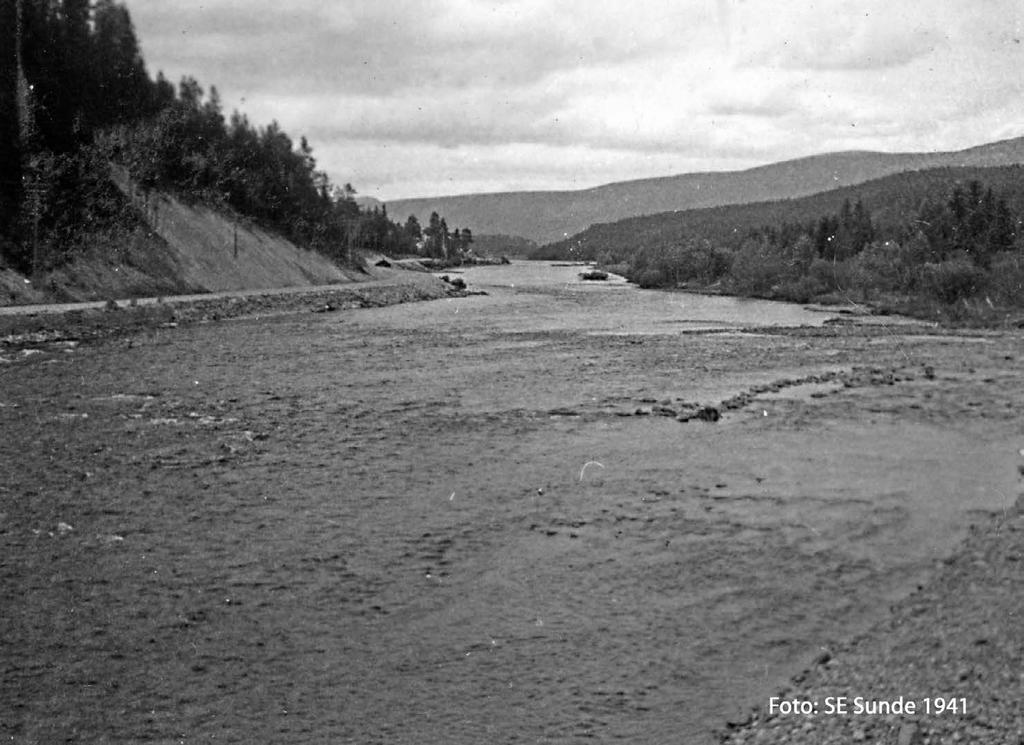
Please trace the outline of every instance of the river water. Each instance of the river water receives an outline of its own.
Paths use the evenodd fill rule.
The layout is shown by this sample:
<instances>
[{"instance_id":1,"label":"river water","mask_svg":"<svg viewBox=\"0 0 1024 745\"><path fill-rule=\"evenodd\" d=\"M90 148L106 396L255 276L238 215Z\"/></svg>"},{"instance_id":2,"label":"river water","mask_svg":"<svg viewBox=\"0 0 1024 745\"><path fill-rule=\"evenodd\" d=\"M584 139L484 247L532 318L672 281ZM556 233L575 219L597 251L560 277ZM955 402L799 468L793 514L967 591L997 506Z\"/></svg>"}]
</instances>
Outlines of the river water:
<instances>
[{"instance_id":1,"label":"river water","mask_svg":"<svg viewBox=\"0 0 1024 745\"><path fill-rule=\"evenodd\" d=\"M511 266L468 267L461 274L472 287L482 289L496 295L496 301L504 310L497 312L513 331L523 322L536 330L579 330L594 333L630 334L661 334L686 330L744 328L754 326L819 326L835 314L810 311L796 304L721 296L642 291L614 274L606 281L583 281L579 276L586 266L517 261ZM567 311L563 302L577 295L577 306L586 306L585 317ZM551 298L548 303L533 301L544 297ZM593 299L598 302L588 303L582 298ZM520 306L525 306L525 313L519 314Z\"/></svg>"},{"instance_id":2,"label":"river water","mask_svg":"<svg viewBox=\"0 0 1024 745\"><path fill-rule=\"evenodd\" d=\"M995 335L944 337L893 322L862 329L827 325L830 315L787 304L643 291L621 282L581 282L578 267L516 264L466 269L464 278L484 295L339 313L244 320L158 331L71 352L49 349L1 368L0 423L19 438L3 438L0 461L21 464L3 475L0 527L4 595L0 732L16 741L446 743L713 742L712 731L771 694L823 650L883 618L888 604L924 581L981 512L1012 503L1019 422L1011 405L1022 381L1003 361L1016 341ZM749 399L714 423L658 415L721 402L746 392Z\"/></svg>"}]
</instances>

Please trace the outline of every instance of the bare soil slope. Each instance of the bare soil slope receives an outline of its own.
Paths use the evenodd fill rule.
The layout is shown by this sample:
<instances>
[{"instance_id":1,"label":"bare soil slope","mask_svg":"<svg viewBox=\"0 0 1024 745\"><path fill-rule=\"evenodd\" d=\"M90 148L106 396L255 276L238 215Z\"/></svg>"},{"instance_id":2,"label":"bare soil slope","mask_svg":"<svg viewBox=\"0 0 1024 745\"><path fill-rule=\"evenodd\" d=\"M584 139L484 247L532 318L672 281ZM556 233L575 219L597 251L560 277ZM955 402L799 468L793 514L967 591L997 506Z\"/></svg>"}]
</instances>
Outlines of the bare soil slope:
<instances>
[{"instance_id":1,"label":"bare soil slope","mask_svg":"<svg viewBox=\"0 0 1024 745\"><path fill-rule=\"evenodd\" d=\"M143 216L144 228L137 231L131 244L113 253L108 246L95 246L94 250L65 265L30 280L7 268L0 273L0 305L31 303L87 301L120 298L349 283L362 277L344 270L319 253L300 248L285 238L200 204L190 205L171 195L154 191L145 196L131 183L123 169L111 167L112 179Z\"/></svg>"},{"instance_id":2,"label":"bare soil slope","mask_svg":"<svg viewBox=\"0 0 1024 745\"><path fill-rule=\"evenodd\" d=\"M191 287L211 291L254 289L307 285L319 285L350 281L350 277L323 255L300 248L287 240L240 219L235 219L201 205L187 205L170 194L153 192L146 198L134 187L121 170L113 168L114 181L145 216L150 227L165 243L171 260L178 268L182 280Z\"/></svg>"}]
</instances>

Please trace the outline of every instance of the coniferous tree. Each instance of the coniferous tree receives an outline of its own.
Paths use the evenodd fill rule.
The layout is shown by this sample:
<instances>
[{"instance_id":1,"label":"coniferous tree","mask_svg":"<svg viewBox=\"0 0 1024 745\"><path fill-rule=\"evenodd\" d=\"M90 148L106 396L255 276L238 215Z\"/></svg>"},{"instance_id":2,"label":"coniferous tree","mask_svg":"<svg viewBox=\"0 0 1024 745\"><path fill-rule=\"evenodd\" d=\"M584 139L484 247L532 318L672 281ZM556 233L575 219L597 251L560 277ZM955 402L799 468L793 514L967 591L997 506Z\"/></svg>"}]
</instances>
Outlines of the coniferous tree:
<instances>
[{"instance_id":1,"label":"coniferous tree","mask_svg":"<svg viewBox=\"0 0 1024 745\"><path fill-rule=\"evenodd\" d=\"M409 241L416 245L422 238L423 234L421 226L416 216L412 214L410 214L405 224L404 229L405 234Z\"/></svg>"},{"instance_id":2,"label":"coniferous tree","mask_svg":"<svg viewBox=\"0 0 1024 745\"><path fill-rule=\"evenodd\" d=\"M439 257L446 259L449 257L450 247L450 235L445 218L441 218L440 220L438 233L440 242L439 249Z\"/></svg>"},{"instance_id":3,"label":"coniferous tree","mask_svg":"<svg viewBox=\"0 0 1024 745\"><path fill-rule=\"evenodd\" d=\"M22 157L18 113L18 10L15 0L0 0L0 256L10 252L4 250L4 242L14 240L21 201L21 161Z\"/></svg>"},{"instance_id":4,"label":"coniferous tree","mask_svg":"<svg viewBox=\"0 0 1024 745\"><path fill-rule=\"evenodd\" d=\"M1005 198L998 198L995 204L994 217L990 229L990 244L993 252L1008 251L1013 249L1016 239L1015 220Z\"/></svg>"},{"instance_id":5,"label":"coniferous tree","mask_svg":"<svg viewBox=\"0 0 1024 745\"><path fill-rule=\"evenodd\" d=\"M429 218L428 226L423 232L426 238L425 251L426 255L436 257L443 256L443 252L441 247L443 239L441 233L441 218L437 212L433 211Z\"/></svg>"},{"instance_id":6,"label":"coniferous tree","mask_svg":"<svg viewBox=\"0 0 1024 745\"><path fill-rule=\"evenodd\" d=\"M187 199L225 206L305 245L340 259L358 246L387 251L406 251L423 232L418 223L394 224L384 209L362 212L354 200L355 190L349 183L337 189L320 170L305 137L296 144L275 122L257 130L237 111L226 122L218 93L212 86L207 94L195 79L185 77L177 89L160 73L154 82L149 79L127 7L116 0L20 0L25 16L18 24L18 0L0 0L0 251L4 257L23 268L37 263L25 261L26 248L2 240L26 230L40 235L46 263L62 261L83 245L81 225L110 225L126 217L117 208L127 204L105 176L109 161L123 165L144 193L153 188L168 189ZM446 223L436 214L429 242L436 255L443 256L450 243ZM33 218L26 222L22 183L30 184ZM466 244L466 233L455 233L456 243ZM18 88L21 70L26 84Z\"/></svg>"},{"instance_id":7,"label":"coniferous tree","mask_svg":"<svg viewBox=\"0 0 1024 745\"><path fill-rule=\"evenodd\" d=\"M175 90L173 85L167 80L162 71L158 71L157 77L154 83L151 98L151 102L150 107L153 112L158 112L172 105L175 99Z\"/></svg>"},{"instance_id":8,"label":"coniferous tree","mask_svg":"<svg viewBox=\"0 0 1024 745\"><path fill-rule=\"evenodd\" d=\"M71 124L71 140L77 144L88 141L94 121L87 110L95 94L91 72L93 52L90 36L90 13L89 0L63 0L60 4L58 39L60 43L60 50L49 50L60 59L60 90L59 95L63 118Z\"/></svg>"},{"instance_id":9,"label":"coniferous tree","mask_svg":"<svg viewBox=\"0 0 1024 745\"><path fill-rule=\"evenodd\" d=\"M94 13L94 33L92 43L92 65L95 94L91 121L96 127L128 122L150 113L155 109L155 89L147 74L128 9L122 4L107 0L98 0Z\"/></svg>"},{"instance_id":10,"label":"coniferous tree","mask_svg":"<svg viewBox=\"0 0 1024 745\"><path fill-rule=\"evenodd\" d=\"M851 226L850 230L853 242L854 252L859 253L874 240L874 229L870 214L859 197L854 205L851 217Z\"/></svg>"},{"instance_id":11,"label":"coniferous tree","mask_svg":"<svg viewBox=\"0 0 1024 745\"><path fill-rule=\"evenodd\" d=\"M21 2L20 9L20 49L21 73L24 79L24 127L23 146L34 149L43 147L56 150L64 150L71 123L63 121L63 108L60 104L60 93L58 83L63 72L60 41L57 37L57 22L49 5L35 0Z\"/></svg>"},{"instance_id":12,"label":"coniferous tree","mask_svg":"<svg viewBox=\"0 0 1024 745\"><path fill-rule=\"evenodd\" d=\"M838 220L833 216L821 216L817 223L814 235L814 244L818 256L827 260L832 260L836 258L835 245L834 245L838 228Z\"/></svg>"}]
</instances>

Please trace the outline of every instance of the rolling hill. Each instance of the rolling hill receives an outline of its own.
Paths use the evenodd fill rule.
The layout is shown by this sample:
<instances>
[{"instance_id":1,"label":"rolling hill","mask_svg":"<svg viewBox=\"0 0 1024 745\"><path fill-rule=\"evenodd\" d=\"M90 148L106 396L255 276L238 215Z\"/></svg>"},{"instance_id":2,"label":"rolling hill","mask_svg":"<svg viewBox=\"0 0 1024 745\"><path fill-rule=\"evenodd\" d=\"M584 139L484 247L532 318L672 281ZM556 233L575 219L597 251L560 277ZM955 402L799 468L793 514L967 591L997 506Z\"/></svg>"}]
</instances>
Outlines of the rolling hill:
<instances>
[{"instance_id":1,"label":"rolling hill","mask_svg":"<svg viewBox=\"0 0 1024 745\"><path fill-rule=\"evenodd\" d=\"M424 225L433 210L445 216L449 225L470 227L474 233L518 235L542 243L563 239L596 223L606 223L645 214L801 197L856 184L896 173L940 167L979 167L1024 164L1024 136L952 152L916 153L890 153L859 151L824 154L737 171L697 173L613 183L584 190L513 192L399 200L387 203L390 215L402 219L414 213Z\"/></svg>"},{"instance_id":2,"label":"rolling hill","mask_svg":"<svg viewBox=\"0 0 1024 745\"><path fill-rule=\"evenodd\" d=\"M592 260L603 254L610 254L614 261L627 261L639 249L665 249L691 238L707 239L717 247L735 249L753 231L766 227L778 227L785 223L807 224L839 211L844 201L861 202L871 215L875 226L883 235L896 231L926 200L945 201L954 185L976 180L993 189L1006 199L1015 213L1024 213L1024 165L998 167L943 167L894 174L865 182L803 197L666 212L595 224L569 238L542 246L532 258Z\"/></svg>"}]
</instances>

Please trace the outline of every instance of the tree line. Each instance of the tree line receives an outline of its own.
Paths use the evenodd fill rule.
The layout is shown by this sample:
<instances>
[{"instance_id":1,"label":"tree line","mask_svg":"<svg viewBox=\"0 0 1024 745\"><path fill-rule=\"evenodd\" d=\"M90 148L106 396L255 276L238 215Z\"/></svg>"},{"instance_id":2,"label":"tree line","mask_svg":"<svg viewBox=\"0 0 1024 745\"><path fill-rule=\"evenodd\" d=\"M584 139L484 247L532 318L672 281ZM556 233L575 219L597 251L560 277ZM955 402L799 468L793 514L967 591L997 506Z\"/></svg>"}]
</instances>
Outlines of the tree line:
<instances>
[{"instance_id":1,"label":"tree line","mask_svg":"<svg viewBox=\"0 0 1024 745\"><path fill-rule=\"evenodd\" d=\"M168 92L166 81L149 79L126 7L111 0L50 0L21 0L0 3L0 258L24 271L39 262L40 246L58 248L42 252L48 259L58 261L83 240L79 225L94 228L131 225L131 216L119 202L113 188L95 175L101 163L91 145L98 130L155 113Z\"/></svg>"},{"instance_id":2,"label":"tree line","mask_svg":"<svg viewBox=\"0 0 1024 745\"><path fill-rule=\"evenodd\" d=\"M965 184L955 183L945 199L927 198L895 220L890 214L885 222L876 220L860 200L845 200L840 210L805 222L782 222L749 231L736 248L726 248L701 238L690 238L665 249L641 249L620 269L644 287L673 287L691 283L716 286L735 294L806 302L814 299L867 301L899 297L903 303L927 300L949 305L979 297L991 306L1018 307L1024 305L1024 211L1014 211L1006 198L976 179Z\"/></svg>"},{"instance_id":3,"label":"tree line","mask_svg":"<svg viewBox=\"0 0 1024 745\"><path fill-rule=\"evenodd\" d=\"M0 260L24 272L57 265L98 244L116 246L140 226L140 218L108 178L108 163L122 164L144 192L155 189L171 191L187 201L211 204L279 232L300 245L319 251L339 261L351 260L353 249L372 249L391 254L461 255L473 240L469 229L449 231L440 216L423 229L414 221L392 223L385 208L360 209L352 185L336 186L318 166L305 136L295 142L276 122L257 128L240 112L225 115L215 86L206 91L195 78L184 77L176 87L159 72L154 79L148 74L127 6L114 0L20 0L0 5Z\"/></svg>"},{"instance_id":4,"label":"tree line","mask_svg":"<svg viewBox=\"0 0 1024 745\"><path fill-rule=\"evenodd\" d=\"M471 229L467 228L449 230L446 219L434 210L430 215L427 227L422 227L416 215L409 215L405 225L406 233L414 239L415 253L427 257L448 261L457 261L466 258L474 241Z\"/></svg>"},{"instance_id":5,"label":"tree line","mask_svg":"<svg viewBox=\"0 0 1024 745\"><path fill-rule=\"evenodd\" d=\"M964 301L1015 307L1024 306L1024 167L942 168L896 174L859 185L802 198L656 214L595 226L565 240L544 246L533 254L534 258L596 260L646 287L704 287L731 293L789 300L848 300L907 303L961 305Z\"/></svg>"}]
</instances>

